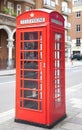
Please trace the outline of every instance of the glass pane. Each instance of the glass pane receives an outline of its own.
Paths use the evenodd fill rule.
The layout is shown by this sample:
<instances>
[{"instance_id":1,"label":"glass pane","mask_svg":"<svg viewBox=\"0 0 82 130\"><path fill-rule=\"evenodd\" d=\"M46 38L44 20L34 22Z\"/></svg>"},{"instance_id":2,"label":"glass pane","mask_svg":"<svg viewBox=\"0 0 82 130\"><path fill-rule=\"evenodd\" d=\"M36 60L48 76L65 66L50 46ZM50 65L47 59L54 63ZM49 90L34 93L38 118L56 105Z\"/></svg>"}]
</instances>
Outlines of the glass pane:
<instances>
[{"instance_id":1,"label":"glass pane","mask_svg":"<svg viewBox=\"0 0 82 130\"><path fill-rule=\"evenodd\" d=\"M20 80L20 85L21 89L23 85L23 81L21 80Z\"/></svg>"},{"instance_id":2,"label":"glass pane","mask_svg":"<svg viewBox=\"0 0 82 130\"><path fill-rule=\"evenodd\" d=\"M30 89L34 88L38 89L38 82L34 81L32 81L24 80L24 87L27 88L32 88Z\"/></svg>"},{"instance_id":3,"label":"glass pane","mask_svg":"<svg viewBox=\"0 0 82 130\"><path fill-rule=\"evenodd\" d=\"M25 108L36 109L37 111L38 107L38 103L39 102L35 101L24 100L24 106Z\"/></svg>"},{"instance_id":4,"label":"glass pane","mask_svg":"<svg viewBox=\"0 0 82 130\"><path fill-rule=\"evenodd\" d=\"M42 52L40 52L40 59L42 59Z\"/></svg>"},{"instance_id":5,"label":"glass pane","mask_svg":"<svg viewBox=\"0 0 82 130\"><path fill-rule=\"evenodd\" d=\"M57 33L55 35L55 40L60 41L61 39L61 34Z\"/></svg>"},{"instance_id":6,"label":"glass pane","mask_svg":"<svg viewBox=\"0 0 82 130\"><path fill-rule=\"evenodd\" d=\"M59 68L60 66L60 61L58 60L56 60L55 65L56 68Z\"/></svg>"},{"instance_id":7,"label":"glass pane","mask_svg":"<svg viewBox=\"0 0 82 130\"><path fill-rule=\"evenodd\" d=\"M20 107L22 107L22 100L20 100Z\"/></svg>"},{"instance_id":8,"label":"glass pane","mask_svg":"<svg viewBox=\"0 0 82 130\"><path fill-rule=\"evenodd\" d=\"M21 41L20 46L20 50L23 50L23 43Z\"/></svg>"},{"instance_id":9,"label":"glass pane","mask_svg":"<svg viewBox=\"0 0 82 130\"><path fill-rule=\"evenodd\" d=\"M24 71L24 78L27 78L38 79L38 72L33 72L35 71L31 72L33 71Z\"/></svg>"},{"instance_id":10,"label":"glass pane","mask_svg":"<svg viewBox=\"0 0 82 130\"><path fill-rule=\"evenodd\" d=\"M20 51L21 49L20 56L20 69L21 67L20 74L20 79L21 77L20 84L21 88L20 89L20 96L22 100L20 100L20 106L26 108L37 110L42 110L42 103L41 101L43 97L42 90L42 71L38 70L43 67L42 66L41 64L40 66L39 60L42 64L42 33L41 31L37 32L36 31L34 32L24 32L20 34L20 40L21 38L20 47Z\"/></svg>"},{"instance_id":11,"label":"glass pane","mask_svg":"<svg viewBox=\"0 0 82 130\"><path fill-rule=\"evenodd\" d=\"M60 85L60 79L56 79L55 81L55 85Z\"/></svg>"},{"instance_id":12,"label":"glass pane","mask_svg":"<svg viewBox=\"0 0 82 130\"><path fill-rule=\"evenodd\" d=\"M42 92L40 92L40 99L42 99Z\"/></svg>"},{"instance_id":13,"label":"glass pane","mask_svg":"<svg viewBox=\"0 0 82 130\"><path fill-rule=\"evenodd\" d=\"M24 52L24 59L38 59L38 52L32 52L28 51L30 52Z\"/></svg>"},{"instance_id":14,"label":"glass pane","mask_svg":"<svg viewBox=\"0 0 82 130\"><path fill-rule=\"evenodd\" d=\"M21 51L20 55L20 59L23 59L23 53Z\"/></svg>"},{"instance_id":15,"label":"glass pane","mask_svg":"<svg viewBox=\"0 0 82 130\"><path fill-rule=\"evenodd\" d=\"M38 50L38 42L24 42L24 50Z\"/></svg>"},{"instance_id":16,"label":"glass pane","mask_svg":"<svg viewBox=\"0 0 82 130\"><path fill-rule=\"evenodd\" d=\"M58 59L60 58L60 53L59 50L56 54Z\"/></svg>"},{"instance_id":17,"label":"glass pane","mask_svg":"<svg viewBox=\"0 0 82 130\"><path fill-rule=\"evenodd\" d=\"M23 38L23 33L21 31L20 35L21 33L21 41Z\"/></svg>"},{"instance_id":18,"label":"glass pane","mask_svg":"<svg viewBox=\"0 0 82 130\"><path fill-rule=\"evenodd\" d=\"M60 50L60 43L58 42L56 42L55 46L55 50Z\"/></svg>"},{"instance_id":19,"label":"glass pane","mask_svg":"<svg viewBox=\"0 0 82 130\"><path fill-rule=\"evenodd\" d=\"M27 69L38 69L38 62L32 61L25 61L24 64L24 68Z\"/></svg>"},{"instance_id":20,"label":"glass pane","mask_svg":"<svg viewBox=\"0 0 82 130\"><path fill-rule=\"evenodd\" d=\"M40 80L42 80L42 71L40 71Z\"/></svg>"},{"instance_id":21,"label":"glass pane","mask_svg":"<svg viewBox=\"0 0 82 130\"><path fill-rule=\"evenodd\" d=\"M42 110L42 102L40 102L40 110Z\"/></svg>"},{"instance_id":22,"label":"glass pane","mask_svg":"<svg viewBox=\"0 0 82 130\"><path fill-rule=\"evenodd\" d=\"M60 78L60 70L55 70L55 76L58 78Z\"/></svg>"},{"instance_id":23,"label":"glass pane","mask_svg":"<svg viewBox=\"0 0 82 130\"><path fill-rule=\"evenodd\" d=\"M40 41L42 41L42 32L40 32Z\"/></svg>"},{"instance_id":24,"label":"glass pane","mask_svg":"<svg viewBox=\"0 0 82 130\"><path fill-rule=\"evenodd\" d=\"M36 88L32 89L34 90L26 90L24 92L24 98L27 98L38 99L38 92L36 90L35 92Z\"/></svg>"},{"instance_id":25,"label":"glass pane","mask_svg":"<svg viewBox=\"0 0 82 130\"><path fill-rule=\"evenodd\" d=\"M24 35L24 40L37 40L38 38L38 32L25 32Z\"/></svg>"}]
</instances>

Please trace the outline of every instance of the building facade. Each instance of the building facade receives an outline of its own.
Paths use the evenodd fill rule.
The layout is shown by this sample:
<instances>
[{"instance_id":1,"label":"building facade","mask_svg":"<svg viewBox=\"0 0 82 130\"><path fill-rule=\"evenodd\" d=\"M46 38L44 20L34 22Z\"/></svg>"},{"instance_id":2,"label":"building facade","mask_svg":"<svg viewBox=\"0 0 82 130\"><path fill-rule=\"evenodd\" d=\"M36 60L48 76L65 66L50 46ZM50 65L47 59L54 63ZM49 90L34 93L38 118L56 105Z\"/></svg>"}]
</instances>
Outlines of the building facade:
<instances>
[{"instance_id":1,"label":"building facade","mask_svg":"<svg viewBox=\"0 0 82 130\"><path fill-rule=\"evenodd\" d=\"M76 54L77 53L82 54L82 0L74 0L73 3L72 18L71 16L72 21L71 19L72 28L72 32L71 35L72 39L71 54Z\"/></svg>"},{"instance_id":2,"label":"building facade","mask_svg":"<svg viewBox=\"0 0 82 130\"><path fill-rule=\"evenodd\" d=\"M34 9L44 8L58 11L59 12L64 16L65 20L65 33L66 49L66 57L69 57L70 53L70 49L71 41L69 30L71 29L70 19L72 6L72 1L70 0L12 0L0 0L0 69L11 68L13 68L15 64L15 49L16 44L15 40L16 30L16 16L20 14L25 11L29 10Z\"/></svg>"}]
</instances>

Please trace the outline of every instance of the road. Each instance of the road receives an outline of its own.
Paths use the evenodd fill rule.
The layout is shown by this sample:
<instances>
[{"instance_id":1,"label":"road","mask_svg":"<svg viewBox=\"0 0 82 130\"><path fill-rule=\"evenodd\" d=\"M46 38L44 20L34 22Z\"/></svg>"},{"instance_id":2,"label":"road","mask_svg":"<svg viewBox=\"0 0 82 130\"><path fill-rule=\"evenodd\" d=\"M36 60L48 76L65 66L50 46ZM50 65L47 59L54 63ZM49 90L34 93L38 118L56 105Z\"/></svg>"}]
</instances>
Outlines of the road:
<instances>
[{"instance_id":1,"label":"road","mask_svg":"<svg viewBox=\"0 0 82 130\"><path fill-rule=\"evenodd\" d=\"M70 87L77 85L82 83L82 66L78 66L80 67L70 67L66 69L66 86L67 88Z\"/></svg>"},{"instance_id":2,"label":"road","mask_svg":"<svg viewBox=\"0 0 82 130\"><path fill-rule=\"evenodd\" d=\"M15 76L3 76L1 77L0 75L0 113L10 110L13 108L14 108L15 104Z\"/></svg>"}]
</instances>

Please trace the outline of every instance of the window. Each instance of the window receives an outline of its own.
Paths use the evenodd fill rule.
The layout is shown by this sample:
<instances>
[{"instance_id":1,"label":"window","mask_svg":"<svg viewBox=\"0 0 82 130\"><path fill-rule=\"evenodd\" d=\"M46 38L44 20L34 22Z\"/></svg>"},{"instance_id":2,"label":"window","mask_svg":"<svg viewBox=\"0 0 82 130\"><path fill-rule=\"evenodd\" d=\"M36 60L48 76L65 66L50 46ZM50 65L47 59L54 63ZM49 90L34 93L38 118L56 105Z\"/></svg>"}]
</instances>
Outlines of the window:
<instances>
[{"instance_id":1,"label":"window","mask_svg":"<svg viewBox=\"0 0 82 130\"><path fill-rule=\"evenodd\" d=\"M44 0L44 5L55 7L55 0Z\"/></svg>"},{"instance_id":2,"label":"window","mask_svg":"<svg viewBox=\"0 0 82 130\"><path fill-rule=\"evenodd\" d=\"M17 4L17 15L21 14L21 5L19 4Z\"/></svg>"},{"instance_id":3,"label":"window","mask_svg":"<svg viewBox=\"0 0 82 130\"><path fill-rule=\"evenodd\" d=\"M44 0L44 4L46 5L50 5L50 0Z\"/></svg>"},{"instance_id":4,"label":"window","mask_svg":"<svg viewBox=\"0 0 82 130\"><path fill-rule=\"evenodd\" d=\"M59 1L60 0L55 0L56 5L58 5Z\"/></svg>"},{"instance_id":5,"label":"window","mask_svg":"<svg viewBox=\"0 0 82 130\"><path fill-rule=\"evenodd\" d=\"M65 1L63 1L62 4L62 11L66 12L67 14L68 10L68 3Z\"/></svg>"},{"instance_id":6,"label":"window","mask_svg":"<svg viewBox=\"0 0 82 130\"><path fill-rule=\"evenodd\" d=\"M81 15L81 13L80 12L76 12L76 17L80 17Z\"/></svg>"},{"instance_id":7,"label":"window","mask_svg":"<svg viewBox=\"0 0 82 130\"><path fill-rule=\"evenodd\" d=\"M80 25L76 25L76 31L79 32L80 30Z\"/></svg>"},{"instance_id":8,"label":"window","mask_svg":"<svg viewBox=\"0 0 82 130\"><path fill-rule=\"evenodd\" d=\"M7 6L9 10L9 14L12 14L14 11L14 4L10 2L9 3L8 1Z\"/></svg>"},{"instance_id":9,"label":"window","mask_svg":"<svg viewBox=\"0 0 82 130\"><path fill-rule=\"evenodd\" d=\"M80 46L81 44L80 38L76 38L76 46Z\"/></svg>"},{"instance_id":10,"label":"window","mask_svg":"<svg viewBox=\"0 0 82 130\"><path fill-rule=\"evenodd\" d=\"M81 52L79 51L73 51L73 55L76 54L81 54Z\"/></svg>"},{"instance_id":11,"label":"window","mask_svg":"<svg viewBox=\"0 0 82 130\"><path fill-rule=\"evenodd\" d=\"M33 8L29 6L26 6L25 9L25 11L31 10Z\"/></svg>"}]
</instances>

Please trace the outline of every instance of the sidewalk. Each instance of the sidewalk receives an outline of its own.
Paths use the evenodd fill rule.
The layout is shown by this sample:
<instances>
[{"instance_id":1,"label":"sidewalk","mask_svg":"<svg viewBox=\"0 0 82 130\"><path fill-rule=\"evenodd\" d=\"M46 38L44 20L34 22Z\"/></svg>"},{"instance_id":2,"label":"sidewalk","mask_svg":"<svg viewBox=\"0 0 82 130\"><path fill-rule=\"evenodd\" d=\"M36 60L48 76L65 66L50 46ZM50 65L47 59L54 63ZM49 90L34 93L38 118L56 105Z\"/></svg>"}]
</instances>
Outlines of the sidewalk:
<instances>
[{"instance_id":1,"label":"sidewalk","mask_svg":"<svg viewBox=\"0 0 82 130\"><path fill-rule=\"evenodd\" d=\"M66 112L67 116L64 120L60 122L51 129L54 130L82 130L82 84L78 84L80 85L73 86L66 89ZM31 125L18 123L14 122L14 113L13 111L13 116L7 121L4 120L2 123L0 120L0 130L49 130L44 128L38 127L36 127ZM0 119L1 121L2 119L2 118Z\"/></svg>"},{"instance_id":2,"label":"sidewalk","mask_svg":"<svg viewBox=\"0 0 82 130\"><path fill-rule=\"evenodd\" d=\"M11 70L7 69L5 70L0 70L0 76L3 76L16 74L16 69L9 69Z\"/></svg>"}]
</instances>

